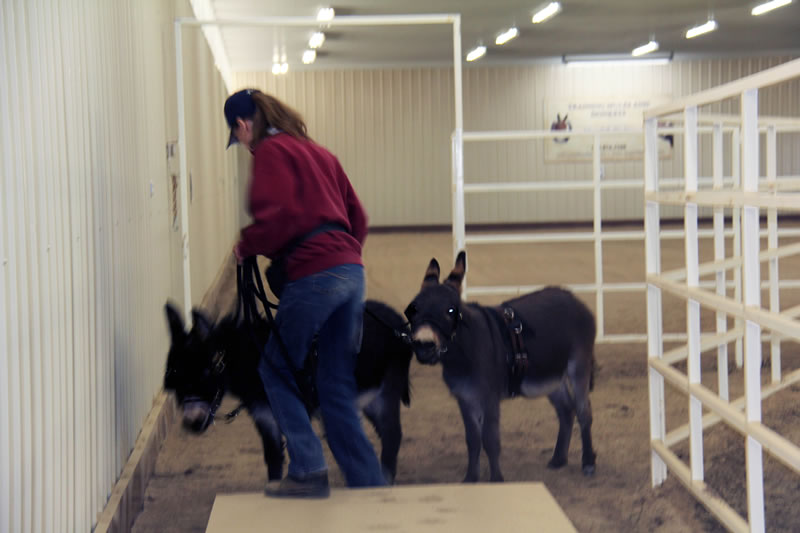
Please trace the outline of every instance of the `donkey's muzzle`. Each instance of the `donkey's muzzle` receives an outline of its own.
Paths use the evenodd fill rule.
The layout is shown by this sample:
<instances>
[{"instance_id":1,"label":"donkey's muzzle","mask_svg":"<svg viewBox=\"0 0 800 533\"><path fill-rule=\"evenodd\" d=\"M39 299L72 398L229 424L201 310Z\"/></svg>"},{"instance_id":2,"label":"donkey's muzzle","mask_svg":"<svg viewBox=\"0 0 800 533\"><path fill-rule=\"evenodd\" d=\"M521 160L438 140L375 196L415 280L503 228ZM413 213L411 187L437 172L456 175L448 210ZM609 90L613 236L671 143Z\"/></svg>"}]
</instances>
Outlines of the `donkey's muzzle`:
<instances>
[{"instance_id":1,"label":"donkey's muzzle","mask_svg":"<svg viewBox=\"0 0 800 533\"><path fill-rule=\"evenodd\" d=\"M183 419L182 421L184 428L195 433L201 433L205 431L212 421L211 406L208 402L200 401L192 401L190 402L185 402L183 406Z\"/></svg>"},{"instance_id":2,"label":"donkey's muzzle","mask_svg":"<svg viewBox=\"0 0 800 533\"><path fill-rule=\"evenodd\" d=\"M413 349L418 361L422 364L434 365L440 362L440 351L434 342L424 342L414 341L412 345Z\"/></svg>"}]
</instances>

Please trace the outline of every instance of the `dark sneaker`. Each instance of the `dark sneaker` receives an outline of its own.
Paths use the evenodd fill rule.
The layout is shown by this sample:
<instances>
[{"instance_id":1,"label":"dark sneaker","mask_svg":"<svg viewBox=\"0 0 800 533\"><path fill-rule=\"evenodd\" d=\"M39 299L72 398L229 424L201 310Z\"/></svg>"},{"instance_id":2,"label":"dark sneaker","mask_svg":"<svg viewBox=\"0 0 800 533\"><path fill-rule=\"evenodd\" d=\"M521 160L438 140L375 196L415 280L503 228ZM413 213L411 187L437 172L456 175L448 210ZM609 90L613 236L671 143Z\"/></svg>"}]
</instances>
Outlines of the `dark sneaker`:
<instances>
[{"instance_id":1,"label":"dark sneaker","mask_svg":"<svg viewBox=\"0 0 800 533\"><path fill-rule=\"evenodd\" d=\"M320 499L329 497L330 491L327 472L317 474L313 474L307 477L300 479L293 477L289 475L279 482L271 482L266 485L265 492L267 496L279 498L297 498Z\"/></svg>"}]
</instances>

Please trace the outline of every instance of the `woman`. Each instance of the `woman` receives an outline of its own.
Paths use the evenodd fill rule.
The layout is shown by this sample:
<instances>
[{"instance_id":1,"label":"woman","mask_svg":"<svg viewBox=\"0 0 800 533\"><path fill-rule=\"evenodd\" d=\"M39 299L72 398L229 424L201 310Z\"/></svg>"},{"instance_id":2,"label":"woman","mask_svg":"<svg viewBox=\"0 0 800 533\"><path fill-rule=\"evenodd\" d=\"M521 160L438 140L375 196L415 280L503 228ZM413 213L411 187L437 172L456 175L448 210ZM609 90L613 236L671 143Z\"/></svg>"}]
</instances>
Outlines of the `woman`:
<instances>
[{"instance_id":1,"label":"woman","mask_svg":"<svg viewBox=\"0 0 800 533\"><path fill-rule=\"evenodd\" d=\"M375 453L362 428L356 407L355 363L361 336L365 287L361 250L367 234L366 215L337 158L310 139L300 114L273 97L254 89L245 89L230 96L223 107L231 132L228 146L238 142L248 147L254 156L248 206L255 221L241 231L241 238L234 251L238 259L260 254L274 260L284 255L287 283L282 291L275 323L292 365L302 369L314 337L318 335L317 390L328 443L350 487L385 485L385 481ZM329 491L327 471L320 440L314 432L293 375L276 337L272 335L263 355L259 370L279 425L286 438L290 461L288 476L279 483L266 485L266 495L281 497L328 497Z\"/></svg>"}]
</instances>

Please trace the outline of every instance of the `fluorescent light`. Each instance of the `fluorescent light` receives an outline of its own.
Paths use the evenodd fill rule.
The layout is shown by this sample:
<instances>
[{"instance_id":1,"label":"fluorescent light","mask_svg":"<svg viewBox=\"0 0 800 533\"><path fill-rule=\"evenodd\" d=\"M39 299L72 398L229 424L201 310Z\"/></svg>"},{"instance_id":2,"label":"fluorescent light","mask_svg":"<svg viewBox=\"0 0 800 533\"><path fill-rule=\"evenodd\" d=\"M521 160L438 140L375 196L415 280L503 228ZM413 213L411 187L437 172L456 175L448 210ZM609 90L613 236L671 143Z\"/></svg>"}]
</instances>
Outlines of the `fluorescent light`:
<instances>
[{"instance_id":1,"label":"fluorescent light","mask_svg":"<svg viewBox=\"0 0 800 533\"><path fill-rule=\"evenodd\" d=\"M694 27L690 29L686 32L686 39L690 39L703 34L716 30L718 26L715 20L708 20L707 22L701 25Z\"/></svg>"},{"instance_id":2,"label":"fluorescent light","mask_svg":"<svg viewBox=\"0 0 800 533\"><path fill-rule=\"evenodd\" d=\"M315 49L321 47L325 40L325 35L321 32L314 32L309 40L309 48Z\"/></svg>"},{"instance_id":3,"label":"fluorescent light","mask_svg":"<svg viewBox=\"0 0 800 533\"><path fill-rule=\"evenodd\" d=\"M334 8L330 7L323 7L318 10L316 19L319 21L330 21L334 18L335 14Z\"/></svg>"},{"instance_id":4,"label":"fluorescent light","mask_svg":"<svg viewBox=\"0 0 800 533\"><path fill-rule=\"evenodd\" d=\"M561 11L561 4L558 2L550 2L549 4L534 14L532 18L532 23L539 23L543 22Z\"/></svg>"},{"instance_id":5,"label":"fluorescent light","mask_svg":"<svg viewBox=\"0 0 800 533\"><path fill-rule=\"evenodd\" d=\"M670 60L669 58L651 58L637 59L604 60L574 60L565 62L567 67L606 67L621 66L625 67L630 66L648 66L665 65L669 64Z\"/></svg>"},{"instance_id":6,"label":"fluorescent light","mask_svg":"<svg viewBox=\"0 0 800 533\"><path fill-rule=\"evenodd\" d=\"M570 54L562 56L563 62L568 66L620 66L643 65L661 65L668 64L673 57L673 53L668 51L651 53L645 57L633 57L629 54Z\"/></svg>"},{"instance_id":7,"label":"fluorescent light","mask_svg":"<svg viewBox=\"0 0 800 533\"><path fill-rule=\"evenodd\" d=\"M478 46L469 52L466 57L466 61L472 61L476 60L485 55L486 51L486 46Z\"/></svg>"},{"instance_id":8,"label":"fluorescent light","mask_svg":"<svg viewBox=\"0 0 800 533\"><path fill-rule=\"evenodd\" d=\"M753 8L751 12L752 16L757 16L787 5L793 1L791 0L772 0L765 3L759 5Z\"/></svg>"},{"instance_id":9,"label":"fluorescent light","mask_svg":"<svg viewBox=\"0 0 800 533\"><path fill-rule=\"evenodd\" d=\"M280 65L280 73L282 74L286 74L288 71L289 66L288 63L285 62Z\"/></svg>"},{"instance_id":10,"label":"fluorescent light","mask_svg":"<svg viewBox=\"0 0 800 533\"><path fill-rule=\"evenodd\" d=\"M635 57L641 56L655 51L659 49L659 45L656 41L650 40L647 44L640 46L636 48L632 51L631 55Z\"/></svg>"},{"instance_id":11,"label":"fluorescent light","mask_svg":"<svg viewBox=\"0 0 800 533\"><path fill-rule=\"evenodd\" d=\"M305 50L302 57L302 62L305 64L310 64L314 62L316 58L316 51L314 50Z\"/></svg>"},{"instance_id":12,"label":"fluorescent light","mask_svg":"<svg viewBox=\"0 0 800 533\"><path fill-rule=\"evenodd\" d=\"M507 30L496 37L496 45L502 45L506 43L519 35L519 31L516 27L512 27Z\"/></svg>"},{"instance_id":13,"label":"fluorescent light","mask_svg":"<svg viewBox=\"0 0 800 533\"><path fill-rule=\"evenodd\" d=\"M276 62L277 63L273 63L272 69L272 73L275 75L277 75L281 73L281 64Z\"/></svg>"}]
</instances>

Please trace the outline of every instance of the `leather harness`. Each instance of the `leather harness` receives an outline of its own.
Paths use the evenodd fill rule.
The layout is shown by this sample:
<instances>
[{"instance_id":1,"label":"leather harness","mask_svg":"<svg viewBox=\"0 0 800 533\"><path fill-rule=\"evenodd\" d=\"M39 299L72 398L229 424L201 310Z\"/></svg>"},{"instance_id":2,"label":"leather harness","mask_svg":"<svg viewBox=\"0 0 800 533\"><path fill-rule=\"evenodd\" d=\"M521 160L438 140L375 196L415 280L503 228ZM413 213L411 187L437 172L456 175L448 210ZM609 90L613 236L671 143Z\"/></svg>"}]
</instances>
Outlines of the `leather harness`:
<instances>
[{"instance_id":1,"label":"leather harness","mask_svg":"<svg viewBox=\"0 0 800 533\"><path fill-rule=\"evenodd\" d=\"M509 395L512 398L520 394L522 381L529 365L529 359L527 350L525 346L522 333L523 329L523 325L513 309L509 306L502 307L502 316L509 331L511 343L511 352L507 354L507 362L509 369Z\"/></svg>"}]
</instances>

